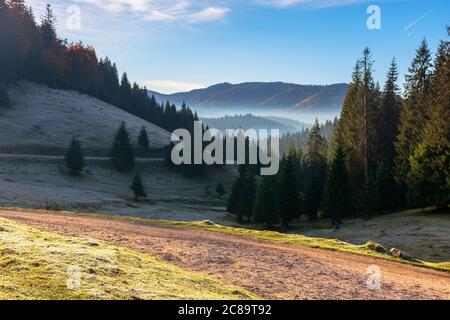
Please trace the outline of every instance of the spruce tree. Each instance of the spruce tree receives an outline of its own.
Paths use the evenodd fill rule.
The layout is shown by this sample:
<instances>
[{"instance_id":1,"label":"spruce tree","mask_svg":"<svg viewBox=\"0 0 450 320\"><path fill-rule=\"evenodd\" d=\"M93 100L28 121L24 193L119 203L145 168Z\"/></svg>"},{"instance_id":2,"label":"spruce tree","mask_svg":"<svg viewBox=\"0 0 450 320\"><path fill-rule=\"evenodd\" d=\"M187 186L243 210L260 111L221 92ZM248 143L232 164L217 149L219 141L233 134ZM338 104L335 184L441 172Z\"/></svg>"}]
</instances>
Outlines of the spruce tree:
<instances>
[{"instance_id":1,"label":"spruce tree","mask_svg":"<svg viewBox=\"0 0 450 320\"><path fill-rule=\"evenodd\" d=\"M337 229L340 227L341 219L348 215L351 210L351 198L350 193L351 193L349 177L349 173L345 161L345 156L342 148L338 147L330 168L328 172L325 187L322 210L326 216L331 218L333 226Z\"/></svg>"},{"instance_id":2,"label":"spruce tree","mask_svg":"<svg viewBox=\"0 0 450 320\"><path fill-rule=\"evenodd\" d=\"M44 42L47 47L53 47L57 38L56 33L56 19L54 15L50 4L47 4L45 14L42 18L41 26L40 27L42 35Z\"/></svg>"},{"instance_id":3,"label":"spruce tree","mask_svg":"<svg viewBox=\"0 0 450 320\"><path fill-rule=\"evenodd\" d=\"M325 180L326 178L327 163L326 159L327 147L325 138L321 135L320 126L317 118L316 121L310 132L306 155L306 169L307 179L305 197L305 210L311 220L317 219L318 215L318 211L321 205Z\"/></svg>"},{"instance_id":4,"label":"spruce tree","mask_svg":"<svg viewBox=\"0 0 450 320\"><path fill-rule=\"evenodd\" d=\"M138 173L137 172L132 181L132 185L131 183L130 188L133 191L134 195L135 201L138 201L139 197L146 198L147 196L144 185L142 179L141 175Z\"/></svg>"},{"instance_id":5,"label":"spruce tree","mask_svg":"<svg viewBox=\"0 0 450 320\"><path fill-rule=\"evenodd\" d=\"M427 103L427 108L430 120L427 122L420 142L409 159L410 170L407 175L407 186L408 190L407 194L408 204L413 207L417 207L429 205L437 206L439 208L446 208L450 202L450 91L450 47L449 42L441 42L437 51L437 56L435 62L435 71L431 79L431 85L430 92Z\"/></svg>"},{"instance_id":6,"label":"spruce tree","mask_svg":"<svg viewBox=\"0 0 450 320\"><path fill-rule=\"evenodd\" d=\"M145 127L143 126L140 131L138 138L138 143L140 147L147 151L149 147L149 141L148 134Z\"/></svg>"},{"instance_id":7,"label":"spruce tree","mask_svg":"<svg viewBox=\"0 0 450 320\"><path fill-rule=\"evenodd\" d=\"M400 116L399 133L395 144L396 154L395 164L396 180L404 187L406 187L407 181L407 176L410 169L410 158L420 142L425 125L428 119L427 110L427 98L429 94L431 74L431 55L427 43L424 39L417 51L409 69L409 73L406 77L406 83L405 88L406 98L402 108Z\"/></svg>"},{"instance_id":8,"label":"spruce tree","mask_svg":"<svg viewBox=\"0 0 450 320\"><path fill-rule=\"evenodd\" d=\"M349 86L344 102L340 118L334 135L339 137L339 144L343 149L346 156L346 161L350 170L351 178L352 190L356 193L366 181L368 176L377 166L380 160L379 157L381 147L381 138L378 134L379 130L378 125L379 109L381 94L378 86L373 79L373 59L370 51L367 47L363 52L362 58L357 60L352 76L352 81ZM335 151L337 148L335 140L331 149Z\"/></svg>"},{"instance_id":9,"label":"spruce tree","mask_svg":"<svg viewBox=\"0 0 450 320\"><path fill-rule=\"evenodd\" d=\"M379 116L379 130L378 134L382 143L381 151L384 156L384 161L393 161L395 156L395 149L394 144L398 131L399 120L401 105L401 99L399 95L399 89L397 84L398 74L398 70L395 58L392 61L387 74L387 78L382 95L382 101Z\"/></svg>"},{"instance_id":10,"label":"spruce tree","mask_svg":"<svg viewBox=\"0 0 450 320\"><path fill-rule=\"evenodd\" d=\"M228 198L227 205L227 211L233 214L234 214L238 215L239 209L239 205L241 194L243 182L242 176L238 176L232 186L231 192Z\"/></svg>"},{"instance_id":11,"label":"spruce tree","mask_svg":"<svg viewBox=\"0 0 450 320\"><path fill-rule=\"evenodd\" d=\"M224 195L226 192L225 188L223 184L224 183L218 183L216 187L216 192L220 197Z\"/></svg>"},{"instance_id":12,"label":"spruce tree","mask_svg":"<svg viewBox=\"0 0 450 320\"><path fill-rule=\"evenodd\" d=\"M400 187L395 180L394 176L393 165L391 158L386 157L384 161L381 162L376 171L375 178L375 199L376 203L375 206L375 210L378 212L388 211L393 210L401 206L404 202L404 198L403 193Z\"/></svg>"},{"instance_id":13,"label":"spruce tree","mask_svg":"<svg viewBox=\"0 0 450 320\"><path fill-rule=\"evenodd\" d=\"M256 196L252 219L254 223L262 223L265 228L270 228L275 224L279 223L280 219L280 210L276 187L276 182L274 176L264 176L263 180L258 188Z\"/></svg>"},{"instance_id":14,"label":"spruce tree","mask_svg":"<svg viewBox=\"0 0 450 320\"><path fill-rule=\"evenodd\" d=\"M377 204L375 206L375 210L380 212L388 210L392 210L401 205L403 201L403 194L402 190L394 178L394 161L396 153L394 145L398 132L399 119L402 101L399 95L399 89L397 85L398 73L397 65L395 59L393 59L389 68L387 75L387 79L384 88L379 113L377 136L379 137L380 145L380 150L379 162L375 172L375 192Z\"/></svg>"},{"instance_id":15,"label":"spruce tree","mask_svg":"<svg viewBox=\"0 0 450 320\"><path fill-rule=\"evenodd\" d=\"M81 144L79 140L72 138L65 156L65 160L66 166L70 169L72 174L76 175L80 173L83 169L85 165L84 160L84 156L81 148Z\"/></svg>"},{"instance_id":16,"label":"spruce tree","mask_svg":"<svg viewBox=\"0 0 450 320\"><path fill-rule=\"evenodd\" d=\"M282 223L284 227L288 227L291 220L296 218L300 216L300 205L299 190L297 182L297 173L293 162L297 160L297 158L294 150L291 150L285 160L281 170L281 174L279 186L279 194L281 215Z\"/></svg>"},{"instance_id":17,"label":"spruce tree","mask_svg":"<svg viewBox=\"0 0 450 320\"><path fill-rule=\"evenodd\" d=\"M239 201L238 215L240 220L246 219L247 222L250 222L253 212L254 201L256 196L256 180L254 171L250 165L241 165L245 167L244 171L242 188L242 192Z\"/></svg>"},{"instance_id":18,"label":"spruce tree","mask_svg":"<svg viewBox=\"0 0 450 320\"><path fill-rule=\"evenodd\" d=\"M6 84L5 84L2 82L0 82L0 107L6 107L10 106L10 102L9 98Z\"/></svg>"},{"instance_id":19,"label":"spruce tree","mask_svg":"<svg viewBox=\"0 0 450 320\"><path fill-rule=\"evenodd\" d=\"M377 206L380 200L378 197L378 194L376 186L376 178L375 174L371 174L366 181L362 188L362 191L359 196L357 205L358 209L358 212L362 214L366 218L371 218L373 214L377 212Z\"/></svg>"},{"instance_id":20,"label":"spruce tree","mask_svg":"<svg viewBox=\"0 0 450 320\"><path fill-rule=\"evenodd\" d=\"M123 171L131 170L134 166L135 162L134 154L131 146L129 134L126 127L125 122L122 122L115 136L112 148L111 149L111 159L113 163L117 168L118 170Z\"/></svg>"}]
</instances>

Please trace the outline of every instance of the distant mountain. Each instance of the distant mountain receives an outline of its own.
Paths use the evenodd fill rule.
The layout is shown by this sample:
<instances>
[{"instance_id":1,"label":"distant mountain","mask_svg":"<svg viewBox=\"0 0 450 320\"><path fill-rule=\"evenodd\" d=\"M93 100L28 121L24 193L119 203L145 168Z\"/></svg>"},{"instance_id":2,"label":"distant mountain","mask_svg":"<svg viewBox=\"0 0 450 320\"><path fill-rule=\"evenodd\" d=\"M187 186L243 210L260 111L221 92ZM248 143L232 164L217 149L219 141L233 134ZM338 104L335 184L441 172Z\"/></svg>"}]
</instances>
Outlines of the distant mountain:
<instances>
[{"instance_id":1,"label":"distant mountain","mask_svg":"<svg viewBox=\"0 0 450 320\"><path fill-rule=\"evenodd\" d=\"M225 108L229 110L238 109L249 111L260 111L260 112L277 110L282 111L302 111L335 112L341 108L348 85L344 84L320 85L302 85L279 82L266 83L260 82L249 82L247 83L235 84L225 83L214 85L204 89L200 89L167 95L149 91L149 95L154 95L158 101L169 101L178 105L184 101L191 107L204 110L214 108Z\"/></svg>"},{"instance_id":2,"label":"distant mountain","mask_svg":"<svg viewBox=\"0 0 450 320\"><path fill-rule=\"evenodd\" d=\"M216 118L201 118L202 121L211 128L217 129L223 132L228 129L241 129L245 130L250 129L276 129L280 130L280 133L297 132L310 127L310 124L280 117L258 116L248 114L246 115L241 115L227 116Z\"/></svg>"}]
</instances>

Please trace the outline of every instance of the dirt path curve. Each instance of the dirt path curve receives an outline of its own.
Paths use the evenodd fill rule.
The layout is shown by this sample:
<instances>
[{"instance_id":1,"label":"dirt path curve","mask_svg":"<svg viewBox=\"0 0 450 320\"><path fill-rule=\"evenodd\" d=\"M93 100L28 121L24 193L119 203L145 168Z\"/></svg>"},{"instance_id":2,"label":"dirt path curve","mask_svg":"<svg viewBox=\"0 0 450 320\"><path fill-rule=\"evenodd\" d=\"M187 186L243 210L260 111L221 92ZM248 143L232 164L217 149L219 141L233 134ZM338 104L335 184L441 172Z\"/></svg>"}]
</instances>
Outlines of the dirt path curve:
<instances>
[{"instance_id":1,"label":"dirt path curve","mask_svg":"<svg viewBox=\"0 0 450 320\"><path fill-rule=\"evenodd\" d=\"M200 272L242 287L269 299L450 299L450 274L422 268L361 256L305 247L267 242L203 230L154 226L104 218L41 213L6 211L0 209L0 216L62 235L85 237L103 240L156 256L186 269ZM369 290L366 285L367 269L370 265L377 265L381 271L381 290Z\"/></svg>"}]
</instances>

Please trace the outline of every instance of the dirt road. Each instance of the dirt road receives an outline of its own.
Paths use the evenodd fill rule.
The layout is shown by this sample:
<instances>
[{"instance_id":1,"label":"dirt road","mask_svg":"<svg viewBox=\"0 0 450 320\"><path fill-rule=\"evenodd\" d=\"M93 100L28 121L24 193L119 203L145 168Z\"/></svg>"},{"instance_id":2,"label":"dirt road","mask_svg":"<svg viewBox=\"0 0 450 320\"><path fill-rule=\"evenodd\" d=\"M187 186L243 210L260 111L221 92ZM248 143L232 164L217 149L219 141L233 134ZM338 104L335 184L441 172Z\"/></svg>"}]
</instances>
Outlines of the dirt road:
<instances>
[{"instance_id":1,"label":"dirt road","mask_svg":"<svg viewBox=\"0 0 450 320\"><path fill-rule=\"evenodd\" d=\"M450 299L450 274L373 258L318 249L255 240L209 231L144 225L132 222L83 216L9 211L0 210L0 216L30 225L34 227L64 235L93 238L107 241L145 253L150 254L189 270L197 271L245 288L265 298L272 299ZM367 288L367 268L375 264L381 272L381 290L371 290Z\"/></svg>"}]
</instances>

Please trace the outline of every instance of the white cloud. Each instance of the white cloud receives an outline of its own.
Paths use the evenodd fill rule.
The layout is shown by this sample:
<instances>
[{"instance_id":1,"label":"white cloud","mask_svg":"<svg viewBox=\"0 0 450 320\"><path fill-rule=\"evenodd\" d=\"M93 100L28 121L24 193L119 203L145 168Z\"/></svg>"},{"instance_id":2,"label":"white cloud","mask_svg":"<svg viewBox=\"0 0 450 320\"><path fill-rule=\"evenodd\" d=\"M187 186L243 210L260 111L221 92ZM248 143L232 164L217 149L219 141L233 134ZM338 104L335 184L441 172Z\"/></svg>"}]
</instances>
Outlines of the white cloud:
<instances>
[{"instance_id":1,"label":"white cloud","mask_svg":"<svg viewBox=\"0 0 450 320\"><path fill-rule=\"evenodd\" d=\"M337 6L368 2L368 0L256 0L256 2L261 4L280 8L284 8L296 5L308 7L313 8L323 8Z\"/></svg>"},{"instance_id":2,"label":"white cloud","mask_svg":"<svg viewBox=\"0 0 450 320\"><path fill-rule=\"evenodd\" d=\"M198 23L214 21L223 19L230 10L228 7L218 5L218 0L211 1L203 0L76 0L79 2L93 5L106 11L112 13L132 13L138 15L143 19L149 21L158 21L175 22L177 21L191 23Z\"/></svg>"},{"instance_id":3,"label":"white cloud","mask_svg":"<svg viewBox=\"0 0 450 320\"><path fill-rule=\"evenodd\" d=\"M160 93L169 94L180 92L184 92L207 87L208 86L200 84L192 83L188 83L169 80L151 80L147 81L141 81L140 84L146 86L148 90L156 91Z\"/></svg>"}]
</instances>

